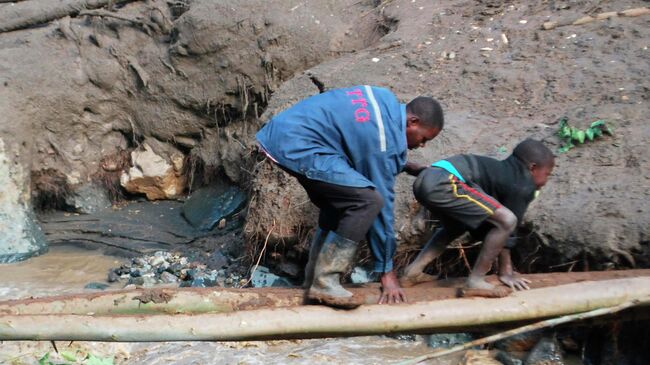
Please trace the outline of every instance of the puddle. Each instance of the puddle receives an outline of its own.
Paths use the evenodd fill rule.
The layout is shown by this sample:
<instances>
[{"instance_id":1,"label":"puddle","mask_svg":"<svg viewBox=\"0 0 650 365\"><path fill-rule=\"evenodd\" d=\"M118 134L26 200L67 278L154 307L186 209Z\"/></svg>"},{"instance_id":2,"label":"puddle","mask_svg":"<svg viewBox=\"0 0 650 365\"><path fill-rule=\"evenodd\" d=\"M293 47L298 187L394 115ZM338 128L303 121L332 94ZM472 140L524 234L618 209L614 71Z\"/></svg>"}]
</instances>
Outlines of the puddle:
<instances>
[{"instance_id":1,"label":"puddle","mask_svg":"<svg viewBox=\"0 0 650 365\"><path fill-rule=\"evenodd\" d=\"M0 265L0 300L22 298L32 296L49 296L70 293L92 292L97 290L87 290L83 287L90 282L106 282L108 270L112 267L119 266L126 259L103 255L100 251L82 249L71 246L60 246L56 245L50 247L50 251L46 254L16 263ZM115 289L122 288L116 285Z\"/></svg>"}]
</instances>

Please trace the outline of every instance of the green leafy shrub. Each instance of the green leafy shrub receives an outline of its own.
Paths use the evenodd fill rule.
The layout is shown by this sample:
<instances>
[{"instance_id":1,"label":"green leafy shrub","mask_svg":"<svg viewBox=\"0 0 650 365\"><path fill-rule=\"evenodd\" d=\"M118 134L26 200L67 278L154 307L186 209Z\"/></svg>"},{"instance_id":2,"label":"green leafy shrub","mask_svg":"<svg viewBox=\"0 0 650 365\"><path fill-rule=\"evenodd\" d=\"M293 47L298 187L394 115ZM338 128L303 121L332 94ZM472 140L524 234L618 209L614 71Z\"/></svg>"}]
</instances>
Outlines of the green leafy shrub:
<instances>
[{"instance_id":1,"label":"green leafy shrub","mask_svg":"<svg viewBox=\"0 0 650 365\"><path fill-rule=\"evenodd\" d=\"M608 125L605 120L598 120L594 122L586 129L582 130L569 125L567 117L563 117L560 121L559 128L557 134L563 143L559 150L560 153L567 152L578 144L583 144L587 140L592 141L596 138L601 136L604 134L613 135L613 131Z\"/></svg>"}]
</instances>

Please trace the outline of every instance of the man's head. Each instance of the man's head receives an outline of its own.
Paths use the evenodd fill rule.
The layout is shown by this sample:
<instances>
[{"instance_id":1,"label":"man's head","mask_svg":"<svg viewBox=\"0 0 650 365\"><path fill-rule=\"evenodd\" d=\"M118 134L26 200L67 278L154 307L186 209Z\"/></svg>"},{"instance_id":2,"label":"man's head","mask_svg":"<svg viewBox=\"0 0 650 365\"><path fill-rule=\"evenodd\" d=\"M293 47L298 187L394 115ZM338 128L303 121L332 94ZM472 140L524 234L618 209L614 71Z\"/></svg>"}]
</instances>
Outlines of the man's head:
<instances>
[{"instance_id":1,"label":"man's head","mask_svg":"<svg viewBox=\"0 0 650 365\"><path fill-rule=\"evenodd\" d=\"M414 99L406 105L407 120L406 121L406 133L408 148L413 149L423 147L427 141L431 140L437 136L443 128L444 124L444 118L442 109L439 103L434 99L430 97L425 97L421 96Z\"/></svg>"},{"instance_id":2,"label":"man's head","mask_svg":"<svg viewBox=\"0 0 650 365\"><path fill-rule=\"evenodd\" d=\"M526 164L531 174L534 183L538 190L547 183L549 176L554 168L555 156L542 142L532 139L527 139L517 145L513 151L513 155Z\"/></svg>"}]
</instances>

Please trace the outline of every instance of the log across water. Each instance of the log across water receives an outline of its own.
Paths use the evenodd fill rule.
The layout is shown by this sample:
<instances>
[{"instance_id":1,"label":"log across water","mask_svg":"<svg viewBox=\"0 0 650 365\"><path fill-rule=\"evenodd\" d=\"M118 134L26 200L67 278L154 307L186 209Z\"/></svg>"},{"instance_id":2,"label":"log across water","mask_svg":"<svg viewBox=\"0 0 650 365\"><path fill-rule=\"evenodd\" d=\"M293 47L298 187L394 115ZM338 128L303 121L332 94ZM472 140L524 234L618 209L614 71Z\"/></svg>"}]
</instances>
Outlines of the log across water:
<instances>
[{"instance_id":1,"label":"log across water","mask_svg":"<svg viewBox=\"0 0 650 365\"><path fill-rule=\"evenodd\" d=\"M17 300L0 301L0 314L78 314L85 315L144 314L179 314L202 313L220 313L270 307L288 307L304 305L304 290L300 288L222 289L224 288L157 288L113 291ZM532 281L531 288L540 288L585 281L594 281L638 277L650 277L650 270L623 270L617 271L558 273L532 274L523 276ZM458 289L462 287L465 279L459 278L424 283L405 290L410 303L426 302L456 298L458 294ZM367 304L376 304L380 294L380 287L376 284L348 287L357 295L363 296ZM489 281L496 283L496 277L490 277Z\"/></svg>"},{"instance_id":2,"label":"log across water","mask_svg":"<svg viewBox=\"0 0 650 365\"><path fill-rule=\"evenodd\" d=\"M598 281L587 281L517 292L503 298L493 299L459 298L399 305L365 305L353 310L339 310L317 305L268 308L206 314L109 315L45 314L16 315L6 314L0 316L0 340L132 341L213 341L269 339L304 338L382 334L389 333L455 331L480 328L492 324L512 325L520 322L584 312L637 300L646 312L650 301L650 277L640 277Z\"/></svg>"}]
</instances>

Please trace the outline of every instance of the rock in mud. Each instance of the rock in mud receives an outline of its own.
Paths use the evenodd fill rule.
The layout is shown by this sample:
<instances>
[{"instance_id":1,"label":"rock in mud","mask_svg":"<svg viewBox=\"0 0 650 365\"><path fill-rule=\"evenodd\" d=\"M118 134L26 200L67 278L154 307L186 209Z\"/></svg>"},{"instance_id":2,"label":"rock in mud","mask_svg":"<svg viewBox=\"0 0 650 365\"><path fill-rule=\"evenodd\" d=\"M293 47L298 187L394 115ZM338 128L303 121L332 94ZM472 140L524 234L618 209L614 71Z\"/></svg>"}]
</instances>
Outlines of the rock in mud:
<instances>
[{"instance_id":1,"label":"rock in mud","mask_svg":"<svg viewBox=\"0 0 650 365\"><path fill-rule=\"evenodd\" d=\"M66 198L66 204L74 210L76 213L89 214L105 209L110 208L112 205L111 201L106 190L94 184L85 184L74 190L73 194L72 194Z\"/></svg>"},{"instance_id":2,"label":"rock in mud","mask_svg":"<svg viewBox=\"0 0 650 365\"><path fill-rule=\"evenodd\" d=\"M128 192L145 194L148 200L170 199L177 198L184 192L186 185L186 177L182 174L183 162L182 154L172 154L168 159L156 153L149 144L144 143L141 150L136 150L131 153L131 158L134 166L120 176L120 183Z\"/></svg>"},{"instance_id":3,"label":"rock in mud","mask_svg":"<svg viewBox=\"0 0 650 365\"><path fill-rule=\"evenodd\" d=\"M108 282L111 283L119 281L120 277L120 275L118 275L115 269L109 271L107 279Z\"/></svg>"},{"instance_id":4,"label":"rock in mud","mask_svg":"<svg viewBox=\"0 0 650 365\"><path fill-rule=\"evenodd\" d=\"M235 186L219 186L215 185L202 188L193 193L186 201L183 206L182 211L183 215L191 225L201 230L208 231L215 227L222 219L230 216L240 209L246 201L247 198L245 193Z\"/></svg>"},{"instance_id":5,"label":"rock in mud","mask_svg":"<svg viewBox=\"0 0 650 365\"><path fill-rule=\"evenodd\" d=\"M392 338L397 340L411 342L417 341L418 337L418 335L412 334L388 334L390 335L386 335L386 337Z\"/></svg>"},{"instance_id":6,"label":"rock in mud","mask_svg":"<svg viewBox=\"0 0 650 365\"><path fill-rule=\"evenodd\" d=\"M495 354L495 359L504 365L522 365L524 364L523 360L520 359L511 354L508 353L504 351L498 351L496 355Z\"/></svg>"},{"instance_id":7,"label":"rock in mud","mask_svg":"<svg viewBox=\"0 0 650 365\"><path fill-rule=\"evenodd\" d=\"M214 251L210 256L207 261L207 268L211 269L212 270L218 270L223 268L228 265L228 259L224 254L219 251Z\"/></svg>"},{"instance_id":8,"label":"rock in mud","mask_svg":"<svg viewBox=\"0 0 650 365\"><path fill-rule=\"evenodd\" d=\"M537 330L508 337L508 338L495 342L495 347L506 352L527 352L531 350L542 338L544 334L542 330Z\"/></svg>"},{"instance_id":9,"label":"rock in mud","mask_svg":"<svg viewBox=\"0 0 650 365\"><path fill-rule=\"evenodd\" d=\"M202 272L193 274L191 280L182 282L180 286L183 287L213 287L218 285L217 276L218 278L218 273L215 269L209 273Z\"/></svg>"},{"instance_id":10,"label":"rock in mud","mask_svg":"<svg viewBox=\"0 0 650 365\"><path fill-rule=\"evenodd\" d=\"M291 261L287 260L283 261L277 265L277 269L284 275L294 278L298 277L298 276L302 270L302 268L297 264Z\"/></svg>"},{"instance_id":11,"label":"rock in mud","mask_svg":"<svg viewBox=\"0 0 650 365\"><path fill-rule=\"evenodd\" d=\"M555 336L545 336L535 345L527 357L524 363L526 365L564 365L564 362L561 348Z\"/></svg>"},{"instance_id":12,"label":"rock in mud","mask_svg":"<svg viewBox=\"0 0 650 365\"><path fill-rule=\"evenodd\" d=\"M109 285L104 283L92 282L87 284L84 286L84 290L85 289L104 290L109 287Z\"/></svg>"},{"instance_id":13,"label":"rock in mud","mask_svg":"<svg viewBox=\"0 0 650 365\"><path fill-rule=\"evenodd\" d=\"M176 283L179 281L178 277L166 271L160 274L160 280L164 283Z\"/></svg>"},{"instance_id":14,"label":"rock in mud","mask_svg":"<svg viewBox=\"0 0 650 365\"><path fill-rule=\"evenodd\" d=\"M429 347L436 348L448 348L452 347L456 345L463 344L473 340L474 338L471 334L467 333L449 333L445 334L444 333L440 334L433 334L425 336L426 342Z\"/></svg>"},{"instance_id":15,"label":"rock in mud","mask_svg":"<svg viewBox=\"0 0 650 365\"><path fill-rule=\"evenodd\" d=\"M132 284L137 286L141 286L144 285L144 281L145 282L143 277L130 277L128 281L127 285L131 285Z\"/></svg>"},{"instance_id":16,"label":"rock in mud","mask_svg":"<svg viewBox=\"0 0 650 365\"><path fill-rule=\"evenodd\" d=\"M254 273L252 274L251 281L252 286L256 288L267 287L289 287L293 285L285 278L276 275L270 272L269 269L263 266L258 266Z\"/></svg>"}]
</instances>

